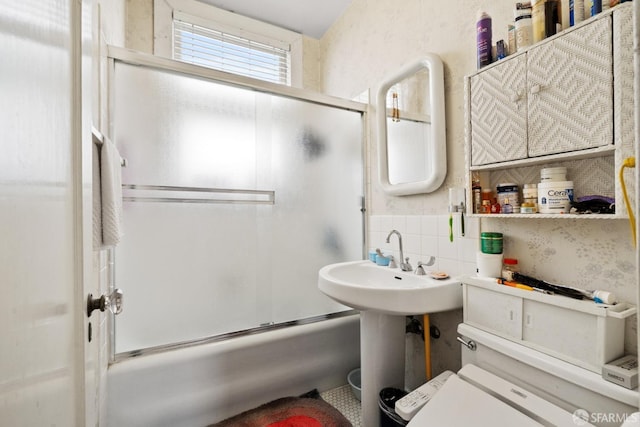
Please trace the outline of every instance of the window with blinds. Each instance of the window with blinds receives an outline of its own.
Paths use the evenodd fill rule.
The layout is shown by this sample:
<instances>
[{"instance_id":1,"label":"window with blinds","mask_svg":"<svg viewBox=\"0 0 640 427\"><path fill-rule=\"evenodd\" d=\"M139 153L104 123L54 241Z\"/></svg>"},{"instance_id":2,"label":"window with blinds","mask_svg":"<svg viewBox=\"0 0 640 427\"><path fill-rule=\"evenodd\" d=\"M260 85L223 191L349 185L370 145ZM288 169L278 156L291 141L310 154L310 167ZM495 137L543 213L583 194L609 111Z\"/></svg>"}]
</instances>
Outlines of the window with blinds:
<instances>
[{"instance_id":1,"label":"window with blinds","mask_svg":"<svg viewBox=\"0 0 640 427\"><path fill-rule=\"evenodd\" d=\"M261 42L215 30L180 20L174 19L173 23L174 31L174 59L227 72L275 83L290 85L290 49L271 45Z\"/></svg>"}]
</instances>

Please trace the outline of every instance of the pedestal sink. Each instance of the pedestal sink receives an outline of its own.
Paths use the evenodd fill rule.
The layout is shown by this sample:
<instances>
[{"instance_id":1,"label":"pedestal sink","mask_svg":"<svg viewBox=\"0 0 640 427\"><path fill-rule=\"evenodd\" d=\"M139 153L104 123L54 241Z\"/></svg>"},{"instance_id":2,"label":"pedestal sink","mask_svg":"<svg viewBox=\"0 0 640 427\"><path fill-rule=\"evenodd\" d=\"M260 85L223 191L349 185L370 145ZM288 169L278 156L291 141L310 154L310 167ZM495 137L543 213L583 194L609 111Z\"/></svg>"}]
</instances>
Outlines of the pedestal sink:
<instances>
[{"instance_id":1,"label":"pedestal sink","mask_svg":"<svg viewBox=\"0 0 640 427\"><path fill-rule=\"evenodd\" d=\"M384 387L404 388L405 356L405 316L446 311L462 307L462 288L460 282L452 279L437 280L427 275L421 276L395 268L378 266L370 261L356 261L327 265L319 271L318 288L329 297L345 305L361 311L361 357L363 425L369 427L379 427L378 393Z\"/></svg>"}]
</instances>

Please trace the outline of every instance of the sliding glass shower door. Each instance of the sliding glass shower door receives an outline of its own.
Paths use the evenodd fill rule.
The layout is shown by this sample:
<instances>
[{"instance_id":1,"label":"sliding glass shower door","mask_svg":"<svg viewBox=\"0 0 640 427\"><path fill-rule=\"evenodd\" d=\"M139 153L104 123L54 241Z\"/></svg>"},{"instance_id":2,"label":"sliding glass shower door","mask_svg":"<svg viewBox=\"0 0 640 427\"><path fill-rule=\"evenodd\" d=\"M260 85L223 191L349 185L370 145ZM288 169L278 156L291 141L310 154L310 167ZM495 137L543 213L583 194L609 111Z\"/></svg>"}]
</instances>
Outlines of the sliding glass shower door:
<instances>
[{"instance_id":1,"label":"sliding glass shower door","mask_svg":"<svg viewBox=\"0 0 640 427\"><path fill-rule=\"evenodd\" d=\"M325 264L363 258L363 113L228 85L183 73L115 61L112 83L112 138L128 164L123 170L124 216L124 238L115 251L116 286L125 290L126 308L116 319L116 353L120 353L183 342L347 310L317 291L317 270Z\"/></svg>"}]
</instances>

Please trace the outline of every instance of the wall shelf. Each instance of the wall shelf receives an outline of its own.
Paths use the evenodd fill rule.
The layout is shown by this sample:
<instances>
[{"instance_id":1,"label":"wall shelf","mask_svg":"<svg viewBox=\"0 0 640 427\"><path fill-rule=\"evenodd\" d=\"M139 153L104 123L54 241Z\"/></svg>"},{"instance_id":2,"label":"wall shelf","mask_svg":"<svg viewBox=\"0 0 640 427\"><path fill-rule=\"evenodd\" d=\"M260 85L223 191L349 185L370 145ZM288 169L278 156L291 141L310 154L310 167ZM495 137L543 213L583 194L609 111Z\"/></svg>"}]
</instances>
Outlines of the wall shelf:
<instances>
[{"instance_id":1,"label":"wall shelf","mask_svg":"<svg viewBox=\"0 0 640 427\"><path fill-rule=\"evenodd\" d=\"M536 213L532 214L469 214L468 217L473 218L507 218L511 219L515 218L538 219L556 219L565 220L569 219L592 220L628 219L627 217L619 214L549 214Z\"/></svg>"},{"instance_id":2,"label":"wall shelf","mask_svg":"<svg viewBox=\"0 0 640 427\"><path fill-rule=\"evenodd\" d=\"M571 152L561 153L550 155L509 161L485 165L472 166L468 167L470 171L490 171L508 169L527 166L541 165L570 160L578 160L598 158L609 155L615 155L616 147L613 145L594 148Z\"/></svg>"}]
</instances>

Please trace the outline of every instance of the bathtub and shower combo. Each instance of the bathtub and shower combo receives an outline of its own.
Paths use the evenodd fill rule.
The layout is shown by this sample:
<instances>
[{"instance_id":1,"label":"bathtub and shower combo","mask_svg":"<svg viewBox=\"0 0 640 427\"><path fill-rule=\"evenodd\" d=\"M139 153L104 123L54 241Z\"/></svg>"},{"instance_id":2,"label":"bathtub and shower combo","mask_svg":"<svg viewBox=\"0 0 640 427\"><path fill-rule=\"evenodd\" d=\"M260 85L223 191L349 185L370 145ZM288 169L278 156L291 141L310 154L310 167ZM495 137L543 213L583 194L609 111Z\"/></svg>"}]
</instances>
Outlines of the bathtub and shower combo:
<instances>
[{"instance_id":1,"label":"bathtub and shower combo","mask_svg":"<svg viewBox=\"0 0 640 427\"><path fill-rule=\"evenodd\" d=\"M109 425L193 426L216 422L275 398L303 393L315 388L325 390L345 383L347 373L359 365L359 319L356 314L317 291L317 271L326 264L364 257L364 145L366 105L337 99L117 48L109 48L109 134L127 163L122 172L125 237L109 255L113 263L113 284L125 292L125 310L110 319L112 361L107 372L107 417Z\"/></svg>"}]
</instances>

